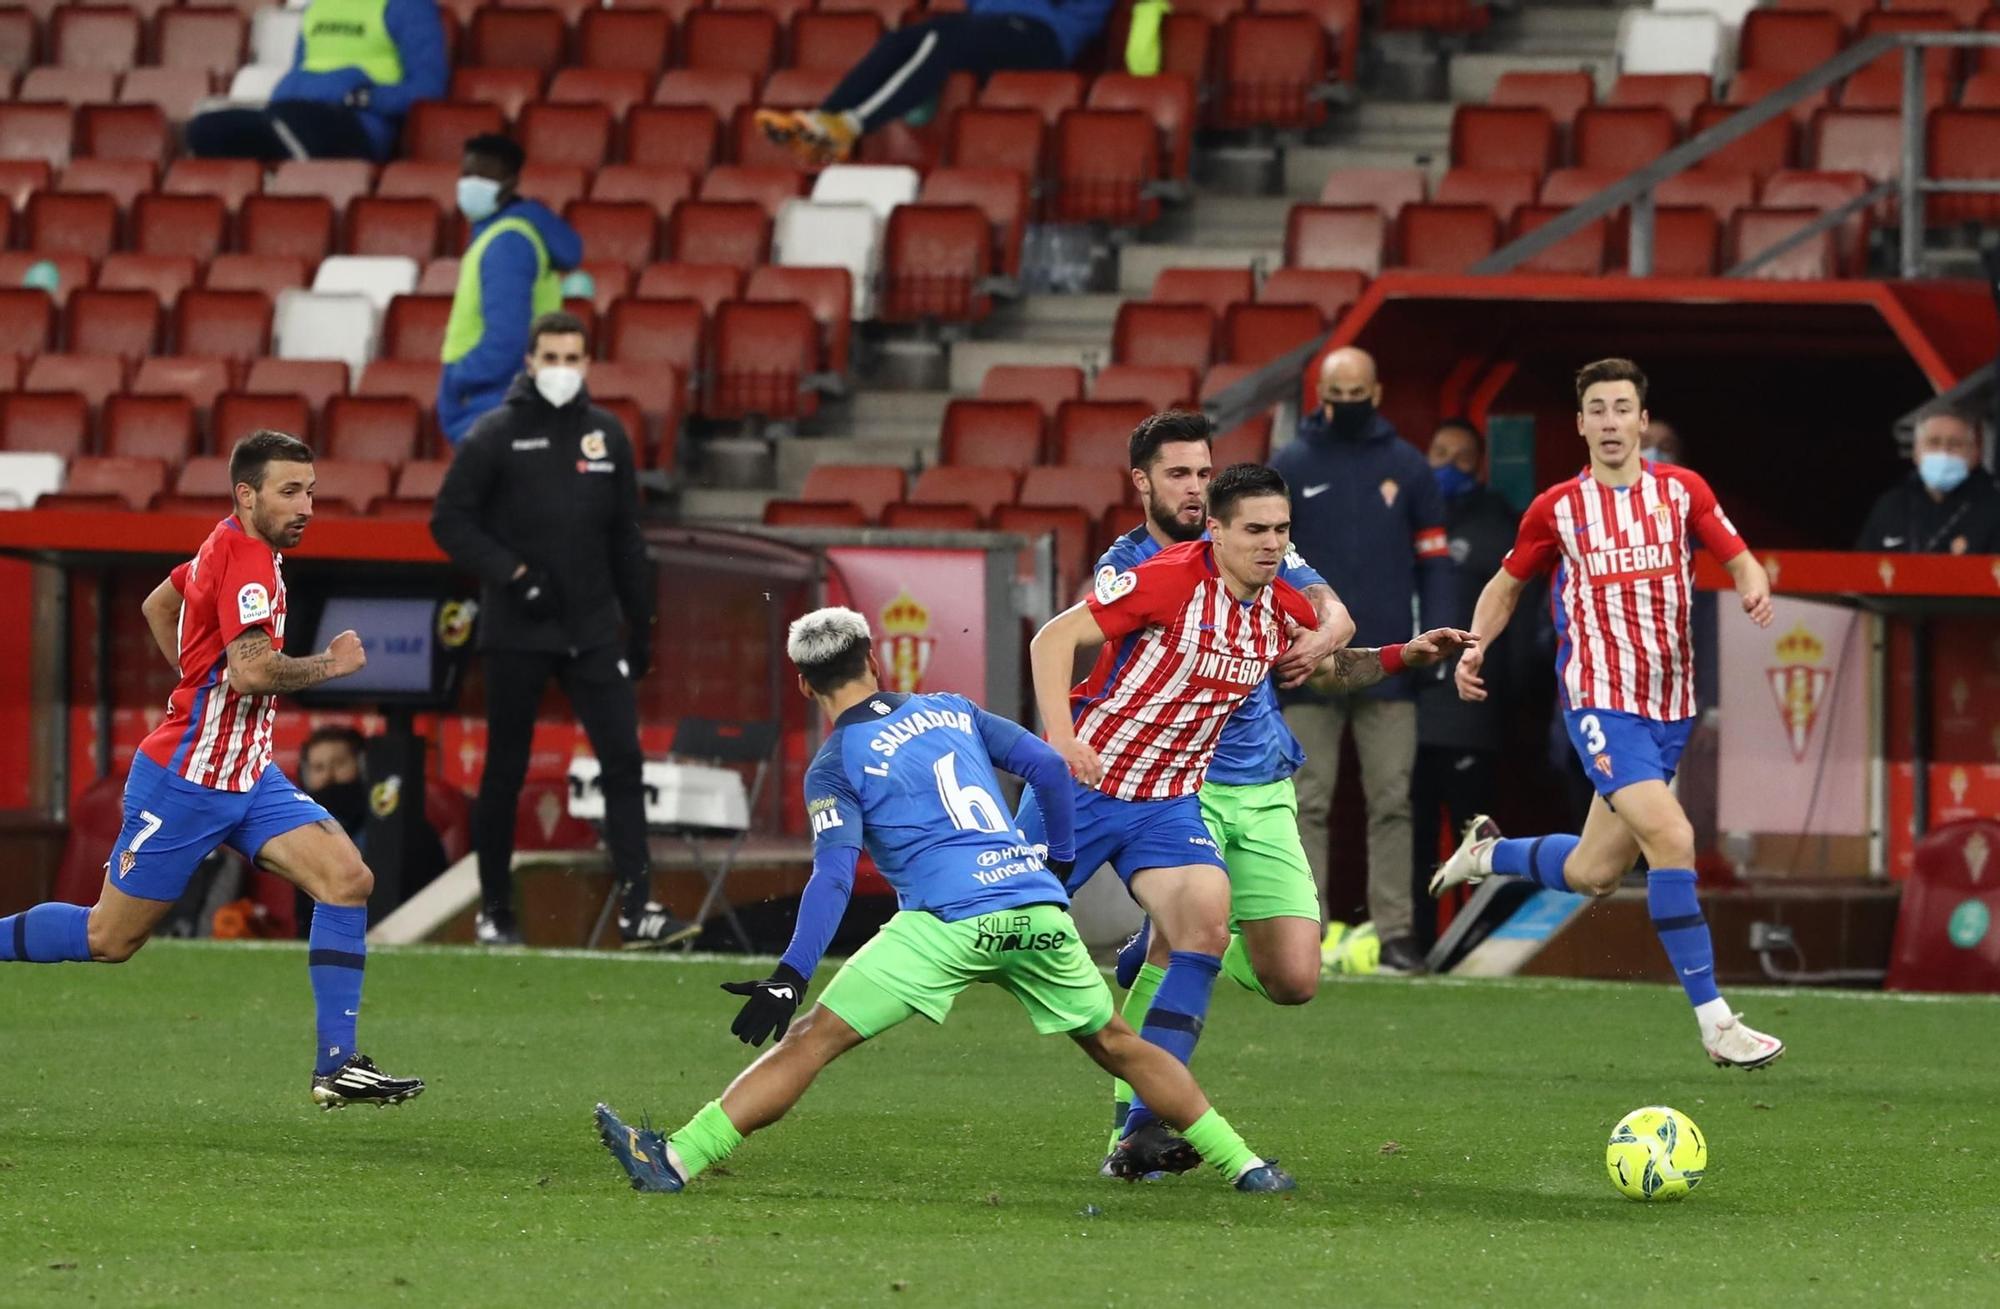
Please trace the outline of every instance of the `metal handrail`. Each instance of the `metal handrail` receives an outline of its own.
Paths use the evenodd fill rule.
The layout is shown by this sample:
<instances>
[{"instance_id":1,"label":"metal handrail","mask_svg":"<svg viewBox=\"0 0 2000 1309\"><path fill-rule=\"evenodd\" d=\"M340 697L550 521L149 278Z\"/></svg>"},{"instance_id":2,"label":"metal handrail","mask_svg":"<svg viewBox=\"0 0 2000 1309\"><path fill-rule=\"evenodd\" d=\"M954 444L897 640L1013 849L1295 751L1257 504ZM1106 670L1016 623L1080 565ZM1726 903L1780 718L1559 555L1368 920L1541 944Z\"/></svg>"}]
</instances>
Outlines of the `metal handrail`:
<instances>
[{"instance_id":1,"label":"metal handrail","mask_svg":"<svg viewBox=\"0 0 2000 1309\"><path fill-rule=\"evenodd\" d=\"M1923 197L1928 194L2000 194L2000 180L1931 179L1924 176L1924 87L1922 50L1927 47L1980 48L2000 46L2000 32L1894 32L1868 37L1714 126L1703 131L1471 266L1472 274L1505 273L1622 208L1632 208L1628 270L1634 277L1652 274L1654 190L1660 182L1687 169L1894 50L1903 51L1903 153L1901 175L1894 187L1903 205L1900 269L1905 278L1921 275ZM1776 256L1767 250L1732 271L1731 276ZM1831 225L1822 221L1804 240Z\"/></svg>"}]
</instances>

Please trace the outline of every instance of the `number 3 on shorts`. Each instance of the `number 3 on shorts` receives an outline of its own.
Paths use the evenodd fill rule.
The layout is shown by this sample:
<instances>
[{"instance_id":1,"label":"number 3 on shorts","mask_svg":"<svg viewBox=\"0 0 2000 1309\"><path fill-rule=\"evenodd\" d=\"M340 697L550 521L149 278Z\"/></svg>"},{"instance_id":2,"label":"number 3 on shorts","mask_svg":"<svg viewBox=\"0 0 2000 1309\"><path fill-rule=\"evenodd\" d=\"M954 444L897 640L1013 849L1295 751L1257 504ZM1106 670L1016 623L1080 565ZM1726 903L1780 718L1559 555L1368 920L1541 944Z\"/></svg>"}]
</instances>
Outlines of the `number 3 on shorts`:
<instances>
[{"instance_id":1,"label":"number 3 on shorts","mask_svg":"<svg viewBox=\"0 0 2000 1309\"><path fill-rule=\"evenodd\" d=\"M1601 754L1605 749L1607 742L1597 715L1591 714L1582 717L1578 722L1579 731L1583 734L1585 750L1592 755Z\"/></svg>"},{"instance_id":2,"label":"number 3 on shorts","mask_svg":"<svg viewBox=\"0 0 2000 1309\"><path fill-rule=\"evenodd\" d=\"M147 840L159 830L163 822L160 817L142 809L139 816L142 820L142 826L128 845L125 854L129 857L120 860L118 872L121 877L129 873L133 868L136 856Z\"/></svg>"}]
</instances>

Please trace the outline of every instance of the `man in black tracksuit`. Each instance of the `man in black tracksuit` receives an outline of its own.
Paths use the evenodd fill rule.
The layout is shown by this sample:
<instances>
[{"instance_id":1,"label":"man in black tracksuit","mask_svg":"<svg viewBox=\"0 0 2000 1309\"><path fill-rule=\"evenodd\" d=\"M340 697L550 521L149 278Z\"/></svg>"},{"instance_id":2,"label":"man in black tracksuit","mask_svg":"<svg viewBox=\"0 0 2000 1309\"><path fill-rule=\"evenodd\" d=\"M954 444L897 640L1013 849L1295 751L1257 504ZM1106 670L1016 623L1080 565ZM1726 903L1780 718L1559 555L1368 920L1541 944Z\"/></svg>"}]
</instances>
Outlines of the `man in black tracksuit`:
<instances>
[{"instance_id":1,"label":"man in black tracksuit","mask_svg":"<svg viewBox=\"0 0 2000 1309\"><path fill-rule=\"evenodd\" d=\"M1867 551L1957 554L2000 553L2000 490L1983 465L1978 417L1967 411L1942 405L1925 413L1917 423L1911 457L1915 466L1909 476L1883 492L1873 506L1854 548Z\"/></svg>"},{"instance_id":2,"label":"man in black tracksuit","mask_svg":"<svg viewBox=\"0 0 2000 1309\"><path fill-rule=\"evenodd\" d=\"M1355 622L1357 646L1398 643L1448 621L1451 580L1442 505L1427 459L1376 411L1381 392L1371 356L1348 347L1327 356L1317 384L1321 407L1302 418L1297 439L1276 453L1271 462L1292 488L1294 544L1345 601ZM1410 680L1399 675L1360 692L1326 696L1303 689L1284 694L1285 719L1307 754L1296 780L1301 841L1324 894L1329 846L1328 821L1344 731L1353 728L1368 815L1368 905L1381 942L1382 972L1416 972L1422 964L1409 940L1413 925L1410 784L1416 749L1416 717Z\"/></svg>"},{"instance_id":3,"label":"man in black tracksuit","mask_svg":"<svg viewBox=\"0 0 2000 1309\"><path fill-rule=\"evenodd\" d=\"M518 801L528 762L537 708L549 678L559 679L602 767L606 845L624 896L619 928L627 948L662 947L697 931L651 901L635 682L650 668L653 603L644 539L640 531L634 448L615 416L592 406L583 386L590 346L580 319L551 312L533 324L526 365L501 406L480 418L457 448L432 514L432 534L453 561L482 580L479 644L484 661L488 727L487 756L473 822L483 901L476 932L484 944L519 944L512 904L511 862Z\"/></svg>"}]
</instances>

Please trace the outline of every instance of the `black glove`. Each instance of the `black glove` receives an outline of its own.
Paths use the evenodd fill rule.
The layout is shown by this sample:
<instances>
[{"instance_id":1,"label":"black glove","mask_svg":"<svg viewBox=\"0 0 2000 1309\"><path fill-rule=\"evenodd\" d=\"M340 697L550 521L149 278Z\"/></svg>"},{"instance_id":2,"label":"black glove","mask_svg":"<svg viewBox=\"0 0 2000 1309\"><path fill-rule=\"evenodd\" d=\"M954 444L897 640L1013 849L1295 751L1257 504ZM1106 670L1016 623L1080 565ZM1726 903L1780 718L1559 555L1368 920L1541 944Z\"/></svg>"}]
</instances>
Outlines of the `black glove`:
<instances>
[{"instance_id":1,"label":"black glove","mask_svg":"<svg viewBox=\"0 0 2000 1309\"><path fill-rule=\"evenodd\" d=\"M651 670L653 659L653 624L649 622L635 627L629 635L625 659L628 679L635 682L644 678Z\"/></svg>"},{"instance_id":2,"label":"black glove","mask_svg":"<svg viewBox=\"0 0 2000 1309\"><path fill-rule=\"evenodd\" d=\"M546 572L530 567L508 581L506 589L521 614L532 621L542 621L555 617L557 610L554 588Z\"/></svg>"},{"instance_id":3,"label":"black glove","mask_svg":"<svg viewBox=\"0 0 2000 1309\"><path fill-rule=\"evenodd\" d=\"M783 1039L806 989L806 979L791 967L781 962L769 978L721 984L724 991L747 998L731 1025L731 1032L744 1043L760 1047L767 1038Z\"/></svg>"}]
</instances>

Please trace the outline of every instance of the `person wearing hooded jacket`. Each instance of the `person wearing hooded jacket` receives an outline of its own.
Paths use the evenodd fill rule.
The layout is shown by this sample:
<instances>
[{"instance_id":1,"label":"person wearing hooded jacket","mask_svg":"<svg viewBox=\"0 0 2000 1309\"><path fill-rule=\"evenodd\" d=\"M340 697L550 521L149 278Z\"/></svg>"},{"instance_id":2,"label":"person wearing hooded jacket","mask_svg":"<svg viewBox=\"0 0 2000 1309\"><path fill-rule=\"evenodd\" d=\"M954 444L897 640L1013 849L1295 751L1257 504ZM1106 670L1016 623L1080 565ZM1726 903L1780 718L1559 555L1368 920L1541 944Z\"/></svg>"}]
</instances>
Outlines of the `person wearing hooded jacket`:
<instances>
[{"instance_id":1,"label":"person wearing hooded jacket","mask_svg":"<svg viewBox=\"0 0 2000 1309\"><path fill-rule=\"evenodd\" d=\"M1350 346L1327 355L1318 378L1319 408L1301 419L1297 437L1270 460L1293 490L1292 541L1350 607L1357 645L1392 644L1446 623L1451 610L1451 577L1443 503L1426 457L1377 412L1381 391L1373 358ZM1302 688L1283 695L1285 721L1304 748L1307 760L1295 777L1301 839L1323 895L1327 886L1328 823L1344 732L1353 729L1368 817L1368 904L1381 944L1381 972L1406 974L1422 967L1413 945L1411 780L1417 741L1414 689L1408 676L1397 676L1359 692L1324 695Z\"/></svg>"},{"instance_id":2,"label":"person wearing hooded jacket","mask_svg":"<svg viewBox=\"0 0 2000 1309\"><path fill-rule=\"evenodd\" d=\"M576 231L543 204L517 194L525 157L521 146L505 136L484 133L466 140L457 192L457 206L473 228L463 259L441 350L442 368L436 407L439 424L449 442L457 446L479 417L502 403L528 350L529 324L563 307L562 275L581 264L584 244Z\"/></svg>"},{"instance_id":3,"label":"person wearing hooded jacket","mask_svg":"<svg viewBox=\"0 0 2000 1309\"><path fill-rule=\"evenodd\" d=\"M432 535L450 559L482 582L477 641L484 665L488 733L486 762L472 824L483 899L475 933L482 944L520 944L512 903L511 863L516 816L541 695L551 677L559 680L602 768L605 842L623 895L619 926L626 949L665 947L698 931L651 901L637 707L633 684L650 669L654 612L650 571L640 526L635 454L631 440L613 415L592 405L584 386L591 354L585 325L560 310L534 321L525 366L500 407L479 418L458 448L437 498L431 521Z\"/></svg>"},{"instance_id":4,"label":"person wearing hooded jacket","mask_svg":"<svg viewBox=\"0 0 2000 1309\"><path fill-rule=\"evenodd\" d=\"M1857 550L1917 553L1980 554L2000 553L2000 488L1981 462L1980 422L1969 412L1941 405L1925 413L1917 423L1911 457L1915 465L1909 476L1883 492L1876 500L1855 545Z\"/></svg>"}]
</instances>

